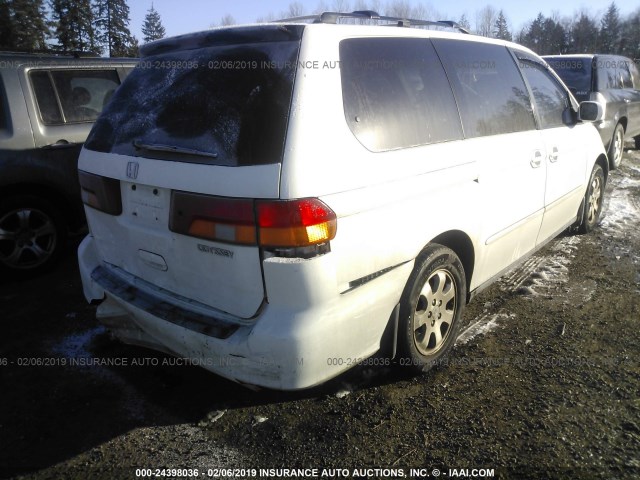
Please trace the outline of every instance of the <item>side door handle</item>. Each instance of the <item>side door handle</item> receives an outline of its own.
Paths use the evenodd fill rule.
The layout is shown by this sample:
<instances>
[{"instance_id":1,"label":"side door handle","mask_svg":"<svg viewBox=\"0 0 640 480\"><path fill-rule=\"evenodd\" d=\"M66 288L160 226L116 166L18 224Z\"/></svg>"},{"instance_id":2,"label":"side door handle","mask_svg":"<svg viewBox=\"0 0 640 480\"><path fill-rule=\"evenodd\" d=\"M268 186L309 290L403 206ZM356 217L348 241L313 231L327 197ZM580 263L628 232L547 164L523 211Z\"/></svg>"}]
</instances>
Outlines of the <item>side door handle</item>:
<instances>
[{"instance_id":1,"label":"side door handle","mask_svg":"<svg viewBox=\"0 0 640 480\"><path fill-rule=\"evenodd\" d=\"M531 159L530 164L532 168L539 168L542 162L543 156L542 152L540 150L536 150L533 154L533 158Z\"/></svg>"},{"instance_id":2,"label":"side door handle","mask_svg":"<svg viewBox=\"0 0 640 480\"><path fill-rule=\"evenodd\" d=\"M548 157L550 162L555 163L559 158L558 153L558 149L555 145L552 149L552 153Z\"/></svg>"}]
</instances>

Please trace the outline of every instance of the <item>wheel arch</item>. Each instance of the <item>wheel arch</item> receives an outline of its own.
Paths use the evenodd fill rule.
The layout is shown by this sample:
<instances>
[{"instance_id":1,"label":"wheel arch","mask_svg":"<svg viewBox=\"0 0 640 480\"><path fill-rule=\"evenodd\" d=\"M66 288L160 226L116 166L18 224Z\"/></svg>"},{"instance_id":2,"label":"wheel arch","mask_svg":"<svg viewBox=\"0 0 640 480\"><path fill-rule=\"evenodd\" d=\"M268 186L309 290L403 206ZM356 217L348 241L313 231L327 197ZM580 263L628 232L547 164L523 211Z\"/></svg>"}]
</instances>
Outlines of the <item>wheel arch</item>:
<instances>
[{"instance_id":1,"label":"wheel arch","mask_svg":"<svg viewBox=\"0 0 640 480\"><path fill-rule=\"evenodd\" d=\"M602 168L604 173L605 181L606 182L608 178L610 167L609 162L606 155L604 154L600 154L594 163L595 164L599 164ZM589 172L590 176L591 172Z\"/></svg>"},{"instance_id":2,"label":"wheel arch","mask_svg":"<svg viewBox=\"0 0 640 480\"><path fill-rule=\"evenodd\" d=\"M466 281L467 303L470 298L470 287L475 265L475 251L473 243L471 239L465 232L458 230L452 230L443 233L432 239L428 244L439 244L449 248L454 251L460 260L463 266Z\"/></svg>"}]
</instances>

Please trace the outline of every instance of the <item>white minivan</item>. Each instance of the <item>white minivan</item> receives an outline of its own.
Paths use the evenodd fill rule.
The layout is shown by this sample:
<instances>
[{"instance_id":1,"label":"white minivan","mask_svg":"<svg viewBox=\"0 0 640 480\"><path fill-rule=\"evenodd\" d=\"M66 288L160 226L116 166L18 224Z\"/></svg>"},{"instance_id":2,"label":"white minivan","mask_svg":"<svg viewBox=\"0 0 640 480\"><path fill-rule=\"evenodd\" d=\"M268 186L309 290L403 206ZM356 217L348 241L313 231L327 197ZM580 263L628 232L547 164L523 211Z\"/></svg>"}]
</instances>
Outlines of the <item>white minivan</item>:
<instances>
[{"instance_id":1,"label":"white minivan","mask_svg":"<svg viewBox=\"0 0 640 480\"><path fill-rule=\"evenodd\" d=\"M570 226L585 233L598 224L609 164L593 122L602 118L602 108L592 102L578 103L544 61L517 44L465 34L423 28L447 24L380 17L372 11L347 14L324 13L309 23L292 22L216 29L162 40L141 47L143 58L116 93L90 134L79 160L80 179L90 232L79 248L80 267L86 300L100 302L96 315L121 340L183 357L220 375L244 384L289 390L316 386L381 351L422 372L443 359L456 340L464 305L485 286Z\"/></svg>"}]
</instances>

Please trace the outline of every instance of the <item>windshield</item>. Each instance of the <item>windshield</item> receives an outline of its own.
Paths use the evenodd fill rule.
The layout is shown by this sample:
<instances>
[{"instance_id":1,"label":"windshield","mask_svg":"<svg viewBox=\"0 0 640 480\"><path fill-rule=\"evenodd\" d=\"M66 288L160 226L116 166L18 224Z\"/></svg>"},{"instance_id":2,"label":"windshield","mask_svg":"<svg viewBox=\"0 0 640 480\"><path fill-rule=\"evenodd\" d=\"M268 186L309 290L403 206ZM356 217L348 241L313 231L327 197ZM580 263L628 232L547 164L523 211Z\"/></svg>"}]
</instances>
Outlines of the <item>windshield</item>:
<instances>
[{"instance_id":1,"label":"windshield","mask_svg":"<svg viewBox=\"0 0 640 480\"><path fill-rule=\"evenodd\" d=\"M291 100L300 39L282 41L245 43L238 45L221 45L174 51L143 58L114 95L110 103L96 123L85 145L87 149L126 155L134 155L167 160L228 166L238 166L277 163L281 161Z\"/></svg>"}]
</instances>

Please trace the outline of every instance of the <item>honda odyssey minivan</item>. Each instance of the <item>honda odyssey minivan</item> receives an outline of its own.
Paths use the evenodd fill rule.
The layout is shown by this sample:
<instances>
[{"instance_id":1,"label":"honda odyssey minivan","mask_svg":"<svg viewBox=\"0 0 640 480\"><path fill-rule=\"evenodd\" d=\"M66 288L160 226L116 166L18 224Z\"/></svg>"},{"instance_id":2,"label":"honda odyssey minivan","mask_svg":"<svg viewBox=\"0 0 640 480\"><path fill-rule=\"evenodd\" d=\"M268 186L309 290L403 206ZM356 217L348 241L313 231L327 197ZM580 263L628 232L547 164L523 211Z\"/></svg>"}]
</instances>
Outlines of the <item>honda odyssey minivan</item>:
<instances>
[{"instance_id":1,"label":"honda odyssey minivan","mask_svg":"<svg viewBox=\"0 0 640 480\"><path fill-rule=\"evenodd\" d=\"M293 19L274 24L221 28L158 41L141 47L143 58L117 92L93 128L79 159L80 180L90 232L79 248L80 267L86 300L100 303L96 315L121 340L183 357L233 381L287 391L315 386L382 351L411 369L426 371L445 356L456 340L465 304L492 281L569 227L588 233L599 221L608 170L607 158L593 122L602 117L602 108L593 101L579 105L541 58L517 44L455 32L415 28L450 24L381 17L371 11L347 14L325 13L305 24ZM344 24L344 18L387 23L392 26Z\"/></svg>"}]
</instances>

